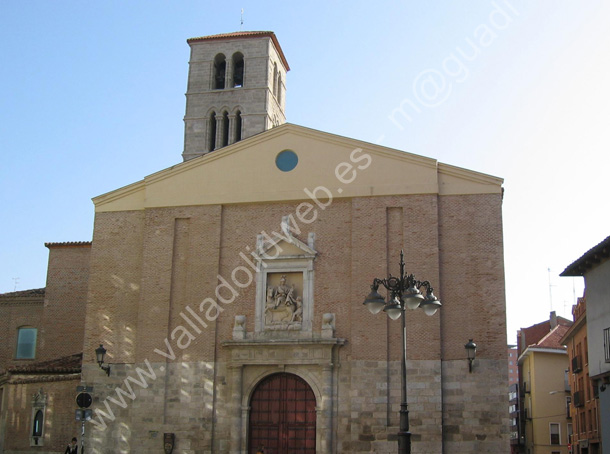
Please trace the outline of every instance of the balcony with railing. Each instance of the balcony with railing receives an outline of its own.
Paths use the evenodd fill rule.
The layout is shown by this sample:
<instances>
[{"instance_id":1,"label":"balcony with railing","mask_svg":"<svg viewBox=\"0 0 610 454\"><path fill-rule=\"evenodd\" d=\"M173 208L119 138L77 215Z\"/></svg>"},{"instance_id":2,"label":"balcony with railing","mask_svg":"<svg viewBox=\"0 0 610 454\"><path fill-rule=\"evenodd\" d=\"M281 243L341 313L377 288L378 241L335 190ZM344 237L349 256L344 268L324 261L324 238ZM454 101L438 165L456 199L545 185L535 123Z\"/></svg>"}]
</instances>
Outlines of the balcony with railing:
<instances>
[{"instance_id":1,"label":"balcony with railing","mask_svg":"<svg viewBox=\"0 0 610 454\"><path fill-rule=\"evenodd\" d=\"M604 328L604 355L607 363L610 363L610 328L606 328L605 330Z\"/></svg>"}]
</instances>

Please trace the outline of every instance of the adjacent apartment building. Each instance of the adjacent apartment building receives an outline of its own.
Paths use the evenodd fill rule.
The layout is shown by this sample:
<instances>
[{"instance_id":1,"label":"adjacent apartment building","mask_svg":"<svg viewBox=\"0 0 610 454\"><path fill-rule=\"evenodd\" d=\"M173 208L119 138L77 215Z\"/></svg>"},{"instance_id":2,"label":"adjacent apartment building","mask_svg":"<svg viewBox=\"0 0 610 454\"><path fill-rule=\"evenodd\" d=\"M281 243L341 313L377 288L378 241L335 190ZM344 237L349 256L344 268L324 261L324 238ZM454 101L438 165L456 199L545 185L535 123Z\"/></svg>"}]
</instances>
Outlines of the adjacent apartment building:
<instances>
[{"instance_id":1,"label":"adjacent apartment building","mask_svg":"<svg viewBox=\"0 0 610 454\"><path fill-rule=\"evenodd\" d=\"M572 433L572 423L567 410L567 403L571 392L567 381L568 357L565 347L561 344L561 340L572 324L569 320L557 316L553 311L549 320L520 330L518 334L520 384L519 382L520 398L520 437L513 441L513 452L528 454L568 454L570 434Z\"/></svg>"},{"instance_id":2,"label":"adjacent apartment building","mask_svg":"<svg viewBox=\"0 0 610 454\"><path fill-rule=\"evenodd\" d=\"M579 416L579 438L573 443L580 453L592 453L597 448L596 441L601 439L601 450L610 448L610 391L607 389L610 383L610 236L586 252L564 270L561 276L583 276L585 280L586 318L586 332L584 327L569 340L574 348L574 379L578 379L577 390L581 405L577 408L582 411ZM595 418L594 409L596 405L598 409L598 423L601 432L595 434L594 427ZM585 321L585 310L581 308L582 314L578 310L576 314ZM584 368L588 366L588 378ZM576 404L576 393L572 404ZM591 385L587 383L590 379Z\"/></svg>"},{"instance_id":3,"label":"adjacent apartment building","mask_svg":"<svg viewBox=\"0 0 610 454\"><path fill-rule=\"evenodd\" d=\"M569 399L569 412L573 422L573 432L570 442L574 454L597 454L601 453L598 399L599 395L599 389L590 378L589 369L589 356L587 330L586 300L583 296L577 302L572 311L574 323L562 338L561 343L567 346L570 367L569 376L571 395Z\"/></svg>"}]
</instances>

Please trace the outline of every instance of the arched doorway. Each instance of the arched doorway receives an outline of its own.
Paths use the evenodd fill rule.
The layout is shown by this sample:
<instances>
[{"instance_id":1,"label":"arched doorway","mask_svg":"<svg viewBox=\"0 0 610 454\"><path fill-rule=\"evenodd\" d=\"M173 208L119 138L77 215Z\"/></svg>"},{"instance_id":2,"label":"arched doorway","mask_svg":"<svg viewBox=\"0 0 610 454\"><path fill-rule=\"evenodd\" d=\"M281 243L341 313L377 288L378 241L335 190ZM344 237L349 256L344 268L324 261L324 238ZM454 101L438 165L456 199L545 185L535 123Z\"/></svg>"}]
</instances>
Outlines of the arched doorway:
<instances>
[{"instance_id":1,"label":"arched doorway","mask_svg":"<svg viewBox=\"0 0 610 454\"><path fill-rule=\"evenodd\" d=\"M287 373L277 373L264 378L257 386L250 399L250 409L248 446L248 454L257 454L260 447L264 447L264 454L316 454L316 402L314 394L309 385L302 379L295 375Z\"/></svg>"}]
</instances>

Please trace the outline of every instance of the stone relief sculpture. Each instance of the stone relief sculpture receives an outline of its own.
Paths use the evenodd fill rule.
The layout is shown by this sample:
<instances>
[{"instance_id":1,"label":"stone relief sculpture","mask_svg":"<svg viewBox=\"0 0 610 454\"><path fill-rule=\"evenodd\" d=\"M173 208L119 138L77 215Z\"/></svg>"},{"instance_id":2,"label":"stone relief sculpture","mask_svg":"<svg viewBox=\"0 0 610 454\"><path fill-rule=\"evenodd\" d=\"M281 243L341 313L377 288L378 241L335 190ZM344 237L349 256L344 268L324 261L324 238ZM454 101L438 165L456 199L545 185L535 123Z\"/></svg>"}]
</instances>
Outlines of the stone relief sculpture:
<instances>
[{"instance_id":1,"label":"stone relief sculpture","mask_svg":"<svg viewBox=\"0 0 610 454\"><path fill-rule=\"evenodd\" d=\"M36 393L32 394L32 403L33 407L37 408L41 408L45 406L47 402L47 394L44 392L42 386Z\"/></svg>"},{"instance_id":2,"label":"stone relief sculpture","mask_svg":"<svg viewBox=\"0 0 610 454\"><path fill-rule=\"evenodd\" d=\"M267 289L265 311L265 324L267 328L276 329L290 329L291 325L296 327L302 322L303 310L302 298L296 295L295 284L289 286L285 275L281 275L280 284L275 287L269 286Z\"/></svg>"},{"instance_id":3,"label":"stone relief sculpture","mask_svg":"<svg viewBox=\"0 0 610 454\"><path fill-rule=\"evenodd\" d=\"M257 237L255 257L257 261L255 314L253 338L291 338L307 337L311 335L314 306L313 290L314 272L314 263L317 253L314 249L315 233L309 233L306 244L292 235L294 229L291 225L291 216L283 216L281 225L282 235L271 236L261 233Z\"/></svg>"}]
</instances>

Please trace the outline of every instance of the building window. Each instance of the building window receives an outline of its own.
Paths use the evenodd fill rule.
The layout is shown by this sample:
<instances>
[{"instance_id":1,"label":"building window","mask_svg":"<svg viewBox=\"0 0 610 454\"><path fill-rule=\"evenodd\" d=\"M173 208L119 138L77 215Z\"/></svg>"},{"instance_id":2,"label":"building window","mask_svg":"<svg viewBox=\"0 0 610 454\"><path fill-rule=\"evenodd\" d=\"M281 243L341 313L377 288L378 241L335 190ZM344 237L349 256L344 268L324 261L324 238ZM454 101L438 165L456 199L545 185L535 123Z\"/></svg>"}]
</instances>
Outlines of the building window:
<instances>
[{"instance_id":1,"label":"building window","mask_svg":"<svg viewBox=\"0 0 610 454\"><path fill-rule=\"evenodd\" d=\"M35 358L36 346L37 332L37 328L27 327L23 327L18 329L18 339L17 344L16 359L31 359Z\"/></svg>"},{"instance_id":2,"label":"building window","mask_svg":"<svg viewBox=\"0 0 610 454\"><path fill-rule=\"evenodd\" d=\"M223 147L228 145L229 143L229 121L228 112L224 111L222 117L222 145Z\"/></svg>"},{"instance_id":3,"label":"building window","mask_svg":"<svg viewBox=\"0 0 610 454\"><path fill-rule=\"evenodd\" d=\"M604 354L606 358L606 362L610 364L610 328L606 328L604 331Z\"/></svg>"},{"instance_id":4,"label":"building window","mask_svg":"<svg viewBox=\"0 0 610 454\"><path fill-rule=\"evenodd\" d=\"M278 169L284 172L288 172L292 170L297 166L298 162L298 157L296 153L291 150L284 150L279 153L276 157L276 165Z\"/></svg>"},{"instance_id":5,"label":"building window","mask_svg":"<svg viewBox=\"0 0 610 454\"><path fill-rule=\"evenodd\" d=\"M588 363L588 342L587 337L584 337L584 359L586 366Z\"/></svg>"},{"instance_id":6,"label":"building window","mask_svg":"<svg viewBox=\"0 0 610 454\"><path fill-rule=\"evenodd\" d=\"M35 415L33 423L33 427L32 436L34 437L38 437L42 436L42 435L43 414L42 410L38 410Z\"/></svg>"},{"instance_id":7,"label":"building window","mask_svg":"<svg viewBox=\"0 0 610 454\"><path fill-rule=\"evenodd\" d=\"M277 97L277 77L278 73L277 66L274 62L273 70L273 74L272 87L273 95Z\"/></svg>"},{"instance_id":8,"label":"building window","mask_svg":"<svg viewBox=\"0 0 610 454\"><path fill-rule=\"evenodd\" d=\"M244 57L240 52L236 52L232 57L233 69L233 84L232 84L234 88L243 87L244 69Z\"/></svg>"},{"instance_id":9,"label":"building window","mask_svg":"<svg viewBox=\"0 0 610 454\"><path fill-rule=\"evenodd\" d=\"M235 115L235 142L241 141L242 137L242 123L241 112L237 111Z\"/></svg>"},{"instance_id":10,"label":"building window","mask_svg":"<svg viewBox=\"0 0 610 454\"><path fill-rule=\"evenodd\" d=\"M47 394L41 389L32 396L32 404L30 440L30 446L44 446L44 419L47 400Z\"/></svg>"},{"instance_id":11,"label":"building window","mask_svg":"<svg viewBox=\"0 0 610 454\"><path fill-rule=\"evenodd\" d=\"M213 89L224 89L225 87L226 60L225 54L217 54L214 60Z\"/></svg>"},{"instance_id":12,"label":"building window","mask_svg":"<svg viewBox=\"0 0 610 454\"><path fill-rule=\"evenodd\" d=\"M550 444L553 445L559 445L560 443L560 428L559 423L550 423Z\"/></svg>"},{"instance_id":13,"label":"building window","mask_svg":"<svg viewBox=\"0 0 610 454\"><path fill-rule=\"evenodd\" d=\"M213 112L210 114L209 125L209 129L208 127L209 134L208 138L209 144L209 151L211 151L215 150L216 146L216 131L217 125L216 118L216 114L217 113Z\"/></svg>"}]
</instances>

